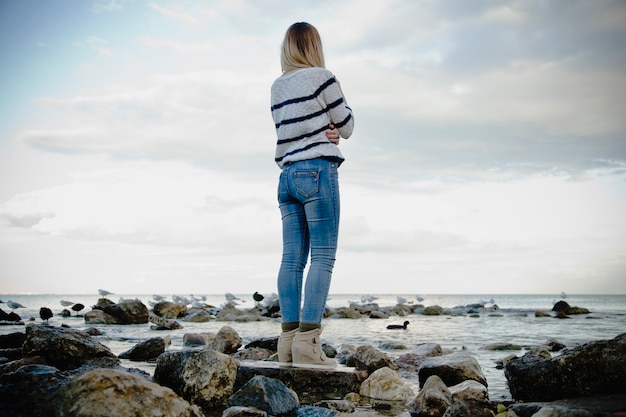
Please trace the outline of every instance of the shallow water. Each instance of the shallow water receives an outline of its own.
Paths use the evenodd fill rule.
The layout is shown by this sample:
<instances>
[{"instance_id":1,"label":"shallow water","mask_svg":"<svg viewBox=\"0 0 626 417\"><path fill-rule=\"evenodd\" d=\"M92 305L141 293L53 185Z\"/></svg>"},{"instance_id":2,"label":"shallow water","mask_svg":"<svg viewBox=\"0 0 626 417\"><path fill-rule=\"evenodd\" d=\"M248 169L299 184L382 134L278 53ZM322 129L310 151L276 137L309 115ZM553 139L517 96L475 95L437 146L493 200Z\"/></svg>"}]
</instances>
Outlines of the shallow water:
<instances>
[{"instance_id":1,"label":"shallow water","mask_svg":"<svg viewBox=\"0 0 626 417\"><path fill-rule=\"evenodd\" d=\"M439 305L447 309L475 303L493 298L499 309L481 311L477 318L466 315L425 316L420 314L384 319L325 319L322 341L336 347L342 344L369 345L382 349L383 344L405 345L406 349L384 350L392 358L408 353L421 343L438 343L446 351L464 351L477 359L488 381L490 400L495 401L511 400L503 370L496 368L496 362L511 354L522 355L525 351L489 351L481 348L492 343L509 343L529 348L555 338L570 348L594 340L610 339L626 331L626 295L574 295L565 299L570 305L589 308L592 314L573 316L569 319L539 318L534 317L535 310L550 311L555 295L424 295L423 305ZM181 322L183 329L171 331L150 331L150 324L96 326L105 333L97 338L116 354L126 351L139 342L151 337L170 335L172 343L169 350L182 350L183 335L188 332L217 332L224 324L233 327L243 339L244 345L255 339L278 336L280 324L276 319L252 323L224 322L191 323ZM88 328L81 316L63 318L58 315L63 308L59 303L62 298L86 305L85 312L99 299L97 295L12 295L0 295L1 301L14 300L28 307L16 311L27 324L30 316L40 323L39 307L48 306L55 314L49 323L56 326L63 324L82 330ZM361 295L332 295L328 302L329 307L348 306L350 301L361 302ZM395 295L377 295L375 302L382 307L395 305L397 301ZM139 368L153 374L154 364L124 362L125 366ZM207 303L217 306L225 302L223 294L207 296ZM254 304L251 295L241 295L240 308L251 308ZM401 324L405 319L411 322L406 330L387 330L387 324ZM23 330L23 326L0 326L0 335ZM418 393L418 380L416 375L407 375L407 382ZM138 298L146 304L152 299L151 295L124 295L123 298ZM410 302L416 302L413 296L400 294ZM109 299L117 302L120 296L110 295ZM10 311L6 304L0 304L2 310Z\"/></svg>"}]
</instances>

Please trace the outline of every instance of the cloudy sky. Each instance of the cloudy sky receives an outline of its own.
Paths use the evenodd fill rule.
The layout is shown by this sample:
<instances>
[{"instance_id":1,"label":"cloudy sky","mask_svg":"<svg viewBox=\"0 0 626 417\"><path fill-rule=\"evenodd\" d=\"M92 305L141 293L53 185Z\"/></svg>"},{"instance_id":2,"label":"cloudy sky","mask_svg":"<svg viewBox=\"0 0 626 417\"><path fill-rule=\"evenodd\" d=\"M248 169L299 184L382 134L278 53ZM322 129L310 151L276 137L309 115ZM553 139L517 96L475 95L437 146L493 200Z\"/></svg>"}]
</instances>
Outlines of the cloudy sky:
<instances>
[{"instance_id":1,"label":"cloudy sky","mask_svg":"<svg viewBox=\"0 0 626 417\"><path fill-rule=\"evenodd\" d=\"M275 196L279 170L273 161L275 135L269 109L269 86L280 73L279 46L286 28L295 21L307 21L317 26L323 37L328 68L336 74L355 113L355 134L340 145L347 160L341 168L342 216L340 244L331 293L626 293L626 119L623 115L626 84L626 3L620 0L584 1L281 1L0 0L0 292L91 293L102 287L119 294L273 292L280 258L280 218Z\"/></svg>"}]
</instances>

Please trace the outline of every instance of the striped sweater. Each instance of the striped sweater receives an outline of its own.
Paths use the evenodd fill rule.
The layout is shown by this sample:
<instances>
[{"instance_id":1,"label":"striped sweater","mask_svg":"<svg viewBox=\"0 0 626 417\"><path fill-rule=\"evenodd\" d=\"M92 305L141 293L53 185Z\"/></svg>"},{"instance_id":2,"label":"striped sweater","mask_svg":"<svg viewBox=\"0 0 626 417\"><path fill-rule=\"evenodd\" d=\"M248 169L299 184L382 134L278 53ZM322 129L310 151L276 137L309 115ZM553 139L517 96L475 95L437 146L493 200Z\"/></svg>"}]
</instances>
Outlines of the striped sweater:
<instances>
[{"instance_id":1,"label":"striped sweater","mask_svg":"<svg viewBox=\"0 0 626 417\"><path fill-rule=\"evenodd\" d=\"M271 110L278 137L275 157L275 161L281 169L286 163L320 157L326 157L337 160L340 164L344 159L338 147L327 139L325 133L331 122L338 129L342 137L347 138L352 134L354 123L352 111L347 105L337 81L332 73L324 68L314 67L297 70L282 76L273 83L271 90Z\"/></svg>"}]
</instances>

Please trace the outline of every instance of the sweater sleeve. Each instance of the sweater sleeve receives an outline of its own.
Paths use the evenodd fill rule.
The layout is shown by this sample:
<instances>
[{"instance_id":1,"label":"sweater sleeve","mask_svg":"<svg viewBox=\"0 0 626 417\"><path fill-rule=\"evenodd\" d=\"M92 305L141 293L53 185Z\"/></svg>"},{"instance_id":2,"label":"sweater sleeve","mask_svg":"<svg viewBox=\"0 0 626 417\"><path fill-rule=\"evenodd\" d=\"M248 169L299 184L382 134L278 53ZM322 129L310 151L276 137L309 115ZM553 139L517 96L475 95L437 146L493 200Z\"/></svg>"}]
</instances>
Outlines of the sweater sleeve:
<instances>
[{"instance_id":1,"label":"sweater sleeve","mask_svg":"<svg viewBox=\"0 0 626 417\"><path fill-rule=\"evenodd\" d=\"M331 121L338 130L342 137L349 138L353 132L354 124L354 120L351 108L348 106L339 84L335 77L331 73L331 75L336 81L324 89L320 97L324 102L326 107L328 108L328 113Z\"/></svg>"}]
</instances>

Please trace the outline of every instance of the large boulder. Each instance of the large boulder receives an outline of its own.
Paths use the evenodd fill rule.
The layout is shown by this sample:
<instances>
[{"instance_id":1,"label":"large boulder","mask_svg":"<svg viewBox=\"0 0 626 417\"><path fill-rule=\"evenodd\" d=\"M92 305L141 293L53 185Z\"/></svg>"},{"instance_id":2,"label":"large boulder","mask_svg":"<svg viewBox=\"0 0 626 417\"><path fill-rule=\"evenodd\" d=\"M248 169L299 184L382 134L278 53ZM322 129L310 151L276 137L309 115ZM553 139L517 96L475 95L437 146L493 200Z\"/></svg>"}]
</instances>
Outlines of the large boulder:
<instances>
[{"instance_id":1,"label":"large boulder","mask_svg":"<svg viewBox=\"0 0 626 417\"><path fill-rule=\"evenodd\" d=\"M549 401L559 399L600 394L626 393L626 332L610 340L591 342L572 349L566 349L558 357L539 356L535 353L512 359L505 365L505 373L512 397L517 400Z\"/></svg>"},{"instance_id":2,"label":"large boulder","mask_svg":"<svg viewBox=\"0 0 626 417\"><path fill-rule=\"evenodd\" d=\"M111 305L104 307L104 312L114 317L119 320L120 324L141 324L148 323L148 317L149 315L147 307L138 299L132 300L124 300L116 304Z\"/></svg>"},{"instance_id":3,"label":"large boulder","mask_svg":"<svg viewBox=\"0 0 626 417\"><path fill-rule=\"evenodd\" d=\"M153 309L154 314L163 318L168 319L174 319L186 317L188 313L187 305L178 304L167 301L163 301L155 304Z\"/></svg>"},{"instance_id":4,"label":"large boulder","mask_svg":"<svg viewBox=\"0 0 626 417\"><path fill-rule=\"evenodd\" d=\"M159 356L153 378L160 384L171 388L185 399L204 408L211 408L224 405L234 392L234 386L237 375L238 364L236 360L230 356L213 350L204 350L200 351L188 351L166 352Z\"/></svg>"},{"instance_id":5,"label":"large boulder","mask_svg":"<svg viewBox=\"0 0 626 417\"><path fill-rule=\"evenodd\" d=\"M158 357L158 356L164 352L167 343L166 339L159 337L151 338L139 343L128 350L120 354L118 358L124 359L128 359L132 361L155 361Z\"/></svg>"},{"instance_id":6,"label":"large boulder","mask_svg":"<svg viewBox=\"0 0 626 417\"><path fill-rule=\"evenodd\" d=\"M50 407L55 411L55 415L71 417L86 416L101 416L134 417L140 415L151 415L185 417L199 417L203 415L200 409L181 398L170 389L129 373L110 369L95 369L79 375L75 377L56 391L51 401Z\"/></svg>"},{"instance_id":7,"label":"large boulder","mask_svg":"<svg viewBox=\"0 0 626 417\"><path fill-rule=\"evenodd\" d=\"M474 357L460 353L431 357L424 361L418 371L418 375L421 388L430 376L435 375L439 376L447 386L451 386L456 385L466 380L474 380L480 383L486 387L488 386L487 381L482 371L478 362Z\"/></svg>"},{"instance_id":8,"label":"large boulder","mask_svg":"<svg viewBox=\"0 0 626 417\"><path fill-rule=\"evenodd\" d=\"M93 359L103 357L116 358L110 349L99 342L86 333L71 329L37 325L32 324L26 327L26 339L22 347L23 351L25 357L40 356L44 358L48 364L56 367L62 370L73 369L78 367Z\"/></svg>"},{"instance_id":9,"label":"large boulder","mask_svg":"<svg viewBox=\"0 0 626 417\"><path fill-rule=\"evenodd\" d=\"M387 367L394 370L398 369L389 356L385 353L371 346L365 345L357 348L354 354L351 358L354 362L355 367L359 370L365 370L370 374L381 368Z\"/></svg>"}]
</instances>

